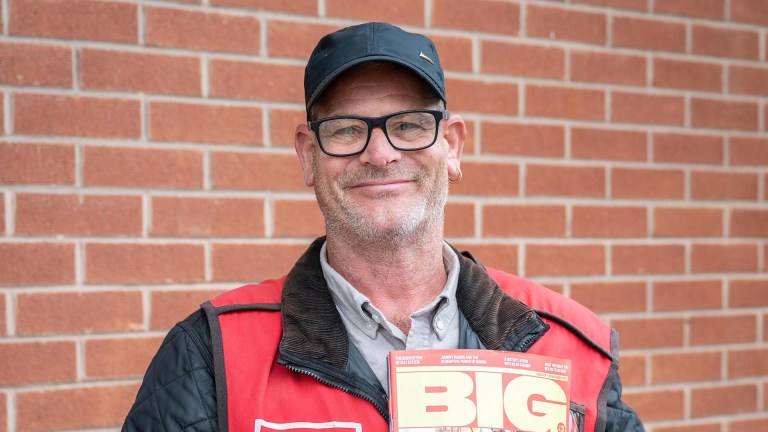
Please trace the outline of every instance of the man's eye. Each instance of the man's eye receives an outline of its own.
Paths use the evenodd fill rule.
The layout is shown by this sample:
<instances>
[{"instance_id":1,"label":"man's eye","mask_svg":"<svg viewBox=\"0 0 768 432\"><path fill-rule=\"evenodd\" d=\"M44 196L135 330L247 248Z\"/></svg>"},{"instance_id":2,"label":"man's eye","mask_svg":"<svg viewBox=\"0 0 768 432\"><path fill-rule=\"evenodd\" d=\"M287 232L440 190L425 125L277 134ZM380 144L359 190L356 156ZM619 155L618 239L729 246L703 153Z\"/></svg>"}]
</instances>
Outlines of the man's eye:
<instances>
[{"instance_id":1,"label":"man's eye","mask_svg":"<svg viewBox=\"0 0 768 432\"><path fill-rule=\"evenodd\" d=\"M400 131L409 131L420 130L424 128L420 125L421 124L410 122L400 122L395 125L395 130Z\"/></svg>"},{"instance_id":2,"label":"man's eye","mask_svg":"<svg viewBox=\"0 0 768 432\"><path fill-rule=\"evenodd\" d=\"M353 126L347 126L349 127L344 127L334 130L333 135L336 136L353 136L362 134L364 132L361 128Z\"/></svg>"}]
</instances>

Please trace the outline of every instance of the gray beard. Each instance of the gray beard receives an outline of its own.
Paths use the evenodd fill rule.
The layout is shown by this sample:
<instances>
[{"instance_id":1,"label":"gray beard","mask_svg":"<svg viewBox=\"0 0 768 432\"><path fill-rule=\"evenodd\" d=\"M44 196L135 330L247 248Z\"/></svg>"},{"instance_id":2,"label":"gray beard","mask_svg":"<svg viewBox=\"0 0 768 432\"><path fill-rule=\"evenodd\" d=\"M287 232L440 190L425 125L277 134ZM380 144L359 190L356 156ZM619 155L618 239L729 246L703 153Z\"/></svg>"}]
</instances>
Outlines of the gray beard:
<instances>
[{"instance_id":1,"label":"gray beard","mask_svg":"<svg viewBox=\"0 0 768 432\"><path fill-rule=\"evenodd\" d=\"M448 182L446 170L441 166L439 178L435 179L436 184L424 185L424 175L417 174L420 187L429 189L427 196L398 217L397 223L387 226L373 219L378 215L364 214L350 202L343 198L339 201L335 200L327 186L323 186L318 182L315 186L317 200L325 219L327 235L343 238L348 242L362 246L379 246L391 248L398 245L419 243L426 237L433 237L437 232L441 234L444 222L444 208L446 203L448 190ZM368 179L380 179L393 176L391 170L371 169L363 176ZM339 184L342 189L346 186L360 181L360 173L341 177ZM386 199L388 194L382 194L379 198ZM315 172L316 178L320 174ZM322 188L328 189L325 193Z\"/></svg>"}]
</instances>

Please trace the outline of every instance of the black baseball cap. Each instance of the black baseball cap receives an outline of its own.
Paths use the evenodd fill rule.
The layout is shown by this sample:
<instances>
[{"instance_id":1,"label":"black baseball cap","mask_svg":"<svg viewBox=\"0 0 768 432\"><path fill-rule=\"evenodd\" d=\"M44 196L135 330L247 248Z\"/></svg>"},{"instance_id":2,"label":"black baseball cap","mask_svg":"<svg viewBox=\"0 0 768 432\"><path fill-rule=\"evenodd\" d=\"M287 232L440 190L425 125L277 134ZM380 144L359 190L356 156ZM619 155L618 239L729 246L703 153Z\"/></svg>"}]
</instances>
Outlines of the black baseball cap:
<instances>
[{"instance_id":1,"label":"black baseball cap","mask_svg":"<svg viewBox=\"0 0 768 432\"><path fill-rule=\"evenodd\" d=\"M372 61L383 61L398 64L415 73L430 85L443 102L446 102L444 75L434 43L425 35L410 33L388 23L372 22L348 27L326 35L318 43L311 55L306 66L304 83L306 107L308 111L330 84L344 72L355 66Z\"/></svg>"}]
</instances>

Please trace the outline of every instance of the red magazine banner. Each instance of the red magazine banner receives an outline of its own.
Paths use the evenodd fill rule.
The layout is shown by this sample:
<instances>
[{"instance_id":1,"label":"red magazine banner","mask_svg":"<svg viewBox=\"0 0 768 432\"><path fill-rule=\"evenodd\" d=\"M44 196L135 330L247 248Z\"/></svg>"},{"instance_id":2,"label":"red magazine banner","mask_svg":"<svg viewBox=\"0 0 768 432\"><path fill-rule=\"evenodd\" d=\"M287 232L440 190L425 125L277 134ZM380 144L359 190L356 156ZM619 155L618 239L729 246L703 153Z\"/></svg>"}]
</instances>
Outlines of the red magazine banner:
<instances>
[{"instance_id":1,"label":"red magazine banner","mask_svg":"<svg viewBox=\"0 0 768 432\"><path fill-rule=\"evenodd\" d=\"M414 351L392 351L389 356L389 372L391 427L393 432L414 429L428 429L443 432L475 432L519 431L532 432L569 432L569 417L571 360L523 353L485 350L412 350Z\"/></svg>"}]
</instances>

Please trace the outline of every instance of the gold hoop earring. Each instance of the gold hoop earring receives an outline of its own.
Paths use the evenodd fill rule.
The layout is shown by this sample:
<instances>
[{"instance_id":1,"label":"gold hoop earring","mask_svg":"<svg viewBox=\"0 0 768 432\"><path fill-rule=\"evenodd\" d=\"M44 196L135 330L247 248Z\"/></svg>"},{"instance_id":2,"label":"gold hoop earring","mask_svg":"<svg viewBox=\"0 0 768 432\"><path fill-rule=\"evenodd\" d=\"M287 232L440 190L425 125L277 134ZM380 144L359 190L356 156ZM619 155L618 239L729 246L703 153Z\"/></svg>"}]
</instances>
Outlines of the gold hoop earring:
<instances>
[{"instance_id":1,"label":"gold hoop earring","mask_svg":"<svg viewBox=\"0 0 768 432\"><path fill-rule=\"evenodd\" d=\"M460 182L463 176L463 174L459 166L458 170L458 174L456 177L449 179L452 182L456 183Z\"/></svg>"}]
</instances>

